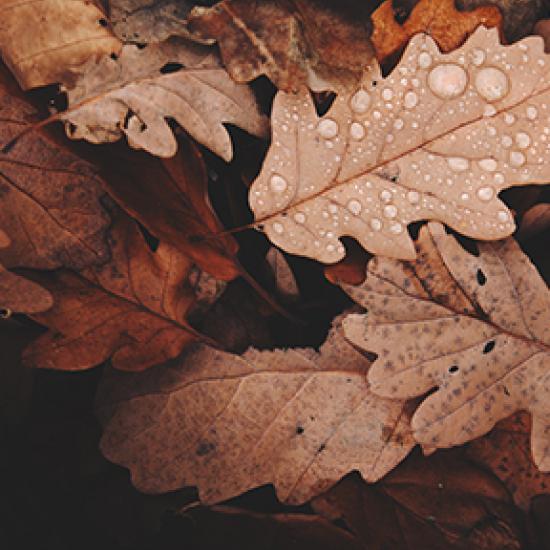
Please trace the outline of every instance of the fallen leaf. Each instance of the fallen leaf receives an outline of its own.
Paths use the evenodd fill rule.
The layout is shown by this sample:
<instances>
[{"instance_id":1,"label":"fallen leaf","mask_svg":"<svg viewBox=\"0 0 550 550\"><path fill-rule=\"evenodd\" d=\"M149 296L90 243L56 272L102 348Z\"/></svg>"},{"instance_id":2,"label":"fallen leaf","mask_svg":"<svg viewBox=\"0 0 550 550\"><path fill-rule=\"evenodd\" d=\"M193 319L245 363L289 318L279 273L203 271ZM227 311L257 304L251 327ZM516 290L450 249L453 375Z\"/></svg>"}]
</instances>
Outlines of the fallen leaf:
<instances>
[{"instance_id":1,"label":"fallen leaf","mask_svg":"<svg viewBox=\"0 0 550 550\"><path fill-rule=\"evenodd\" d=\"M455 6L455 0L420 0L415 6L407 19L401 24L396 20L392 0L386 0L372 15L373 30L371 38L376 52L377 59L381 62L390 59L401 51L415 34L425 33L431 36L442 52L450 52L463 44L479 25L501 29L502 25L502 17L498 9L493 6L480 7L471 11L458 11Z\"/></svg>"},{"instance_id":2,"label":"fallen leaf","mask_svg":"<svg viewBox=\"0 0 550 550\"><path fill-rule=\"evenodd\" d=\"M540 203L529 209L524 215L521 220L517 236L518 240L524 241L534 236L542 233L550 228L550 204L546 203Z\"/></svg>"},{"instance_id":3,"label":"fallen leaf","mask_svg":"<svg viewBox=\"0 0 550 550\"><path fill-rule=\"evenodd\" d=\"M102 188L102 182L95 172L94 167L83 160L45 130L41 129L28 133L9 154L0 154L0 228L9 235L10 245L0 250L0 262L9 268L22 267L41 269L55 269L61 267L80 269L91 264L100 264L108 260L109 253L105 240L105 233L110 223L110 218L104 204L107 197ZM0 143L4 144L32 124L35 111L19 92L6 71L2 70L0 74Z\"/></svg>"},{"instance_id":4,"label":"fallen leaf","mask_svg":"<svg viewBox=\"0 0 550 550\"><path fill-rule=\"evenodd\" d=\"M3 59L15 76L23 89L27 89L54 83L72 84L82 65L89 59L118 53L121 47L120 41L113 35L103 12L94 2L83 0L37 0L30 2L23 0L1 0L0 5L3 14L0 22L0 49Z\"/></svg>"},{"instance_id":5,"label":"fallen leaf","mask_svg":"<svg viewBox=\"0 0 550 550\"><path fill-rule=\"evenodd\" d=\"M364 378L370 362L351 346L334 329L319 353L311 349L264 351L250 349L241 357L202 346L195 347L176 363L151 371L138 378L122 378L114 372L99 395L100 409L115 410L106 424L100 447L107 458L130 469L133 483L139 490L149 493L165 492L188 485L197 485L201 501L210 504L231 498L255 487L273 483L280 501L293 504L302 503L328 488L350 470L357 469L367 480L376 481L406 456L414 443L408 433L408 406L399 401L374 398Z\"/></svg>"},{"instance_id":6,"label":"fallen leaf","mask_svg":"<svg viewBox=\"0 0 550 550\"><path fill-rule=\"evenodd\" d=\"M341 261L331 265L326 266L324 270L326 278L334 284L344 283L354 285L360 285L365 279L367 262L372 256L359 246L356 241L351 241L346 248L346 256Z\"/></svg>"},{"instance_id":7,"label":"fallen leaf","mask_svg":"<svg viewBox=\"0 0 550 550\"><path fill-rule=\"evenodd\" d=\"M352 236L371 253L412 260L416 254L406 226L413 221L428 219L442 221L461 233L477 239L494 240L510 235L516 228L510 212L497 196L507 186L547 182L550 176L546 140L547 85L550 79L540 37L530 37L509 47L500 46L496 29L479 28L463 47L449 54L441 54L431 37L420 33L411 40L399 66L385 79L375 67L357 91L338 95L327 114L319 118L309 94L276 94L272 114L272 143L261 171L250 190L249 201L258 225L275 245L288 252L310 257L325 263L335 263L346 255L339 236Z\"/></svg>"},{"instance_id":8,"label":"fallen leaf","mask_svg":"<svg viewBox=\"0 0 550 550\"><path fill-rule=\"evenodd\" d=\"M27 366L64 370L81 370L93 367L110 358L114 367L124 370L142 370L177 356L185 346L197 339L197 333L187 324L185 317L194 300L194 292L185 284L192 262L161 242L156 252L151 252L133 221L122 217L111 231L112 260L106 265L86 269L82 275L66 271L28 274L52 293L55 303L48 312L32 315L33 319L51 329L25 349L24 361Z\"/></svg>"},{"instance_id":9,"label":"fallen leaf","mask_svg":"<svg viewBox=\"0 0 550 550\"><path fill-rule=\"evenodd\" d=\"M368 314L348 316L343 323L346 338L362 348L379 354L368 375L373 392L388 398L403 399L421 396L436 388L417 409L411 422L414 437L420 443L439 448L459 445L489 432L498 421L519 410L529 410L533 416L531 445L534 462L542 472L550 470L548 349L550 342L550 293L534 266L512 238L493 243L479 243L479 256L470 254L439 224L430 224L422 229L417 245L419 257L413 264L378 257L370 262L366 282L360 287L344 287L350 296L368 310Z\"/></svg>"},{"instance_id":10,"label":"fallen leaf","mask_svg":"<svg viewBox=\"0 0 550 550\"><path fill-rule=\"evenodd\" d=\"M533 463L529 454L529 437L531 426L529 415L525 413L520 413L498 423L492 431L485 436L470 443L467 448L468 457L491 471L505 484L517 505L527 511L534 496L541 494L550 494L550 475L538 471Z\"/></svg>"},{"instance_id":11,"label":"fallen leaf","mask_svg":"<svg viewBox=\"0 0 550 550\"><path fill-rule=\"evenodd\" d=\"M197 36L203 39L216 39L219 45L223 61L232 78L238 82L248 82L264 74L281 90L293 91L306 84L316 91L345 87L358 82L365 66L374 55L369 37L370 25L368 19L355 19L343 16L343 10L333 10L325 5L305 0L295 0L291 2L251 2L247 0L225 0L210 8L195 7L188 18L189 29ZM330 33L325 32L330 27Z\"/></svg>"},{"instance_id":12,"label":"fallen leaf","mask_svg":"<svg viewBox=\"0 0 550 550\"><path fill-rule=\"evenodd\" d=\"M427 458L415 454L375 485L367 485L357 477L349 476L328 492L312 501L313 508L328 519L343 521L368 550L394 550L424 548L431 550L464 549L488 550L517 549L524 548L521 516L516 510L504 486L492 474L447 451Z\"/></svg>"},{"instance_id":13,"label":"fallen leaf","mask_svg":"<svg viewBox=\"0 0 550 550\"><path fill-rule=\"evenodd\" d=\"M162 242L173 247L216 278L227 281L236 278L242 271L237 260L238 245L231 235L214 235L224 231L208 201L208 178L204 161L199 149L186 136L178 139L178 150L175 156L169 159L157 159L145 153L121 147L105 152L100 158L106 189L122 208L141 223Z\"/></svg>"},{"instance_id":14,"label":"fallen leaf","mask_svg":"<svg viewBox=\"0 0 550 550\"><path fill-rule=\"evenodd\" d=\"M266 254L266 260L271 268L277 290L280 295L290 301L298 299L300 294L295 277L285 257L279 250L274 247L271 247Z\"/></svg>"},{"instance_id":15,"label":"fallen leaf","mask_svg":"<svg viewBox=\"0 0 550 550\"><path fill-rule=\"evenodd\" d=\"M176 153L177 143L166 118L170 117L180 124L191 136L227 161L231 159L233 152L230 137L223 123L236 124L252 134L263 137L267 130L267 121L260 113L254 97L248 86L233 82L211 51L196 45L174 39L141 49L133 45L124 46L118 58L105 57L96 63L89 64L74 88L68 91L69 109L60 117L66 121L67 134L74 139L85 139L93 143L112 142L125 135L131 147L140 148L160 157L171 157Z\"/></svg>"}]
</instances>

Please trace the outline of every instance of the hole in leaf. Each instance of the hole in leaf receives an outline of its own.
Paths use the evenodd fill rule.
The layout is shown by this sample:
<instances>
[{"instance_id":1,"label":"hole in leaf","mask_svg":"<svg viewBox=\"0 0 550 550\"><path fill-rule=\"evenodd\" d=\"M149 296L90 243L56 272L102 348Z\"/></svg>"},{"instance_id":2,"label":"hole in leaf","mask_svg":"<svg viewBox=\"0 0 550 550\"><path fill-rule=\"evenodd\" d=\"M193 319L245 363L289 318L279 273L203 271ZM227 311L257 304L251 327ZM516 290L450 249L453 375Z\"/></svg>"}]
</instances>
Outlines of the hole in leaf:
<instances>
[{"instance_id":1,"label":"hole in leaf","mask_svg":"<svg viewBox=\"0 0 550 550\"><path fill-rule=\"evenodd\" d=\"M453 374L459 371L459 367L456 365L452 365L448 370L449 373Z\"/></svg>"},{"instance_id":2,"label":"hole in leaf","mask_svg":"<svg viewBox=\"0 0 550 550\"><path fill-rule=\"evenodd\" d=\"M336 97L336 94L332 92L311 92L311 96L316 109L317 115L321 117L327 113L332 105Z\"/></svg>"},{"instance_id":3,"label":"hole in leaf","mask_svg":"<svg viewBox=\"0 0 550 550\"><path fill-rule=\"evenodd\" d=\"M490 340L485 346L483 350L483 354L485 354L489 353L494 349L496 344L495 340Z\"/></svg>"},{"instance_id":4,"label":"hole in leaf","mask_svg":"<svg viewBox=\"0 0 550 550\"><path fill-rule=\"evenodd\" d=\"M98 20L99 25L103 27L107 27L108 25L108 23L106 19L104 18L102 18Z\"/></svg>"},{"instance_id":5,"label":"hole in leaf","mask_svg":"<svg viewBox=\"0 0 550 550\"><path fill-rule=\"evenodd\" d=\"M482 286L486 284L487 279L484 273L481 269L478 269L476 274L476 278L479 285Z\"/></svg>"},{"instance_id":6,"label":"hole in leaf","mask_svg":"<svg viewBox=\"0 0 550 550\"><path fill-rule=\"evenodd\" d=\"M124 129L128 129L130 120L136 114L130 109L128 109L123 122L123 127Z\"/></svg>"},{"instance_id":7,"label":"hole in leaf","mask_svg":"<svg viewBox=\"0 0 550 550\"><path fill-rule=\"evenodd\" d=\"M510 393L507 387L505 386L504 385L503 391L505 395L510 396Z\"/></svg>"},{"instance_id":8,"label":"hole in leaf","mask_svg":"<svg viewBox=\"0 0 550 550\"><path fill-rule=\"evenodd\" d=\"M0 319L9 319L12 315L12 310L8 308L0 308Z\"/></svg>"},{"instance_id":9,"label":"hole in leaf","mask_svg":"<svg viewBox=\"0 0 550 550\"><path fill-rule=\"evenodd\" d=\"M112 52L110 55L111 59L115 60L115 62L118 58L118 55L116 53Z\"/></svg>"},{"instance_id":10,"label":"hole in leaf","mask_svg":"<svg viewBox=\"0 0 550 550\"><path fill-rule=\"evenodd\" d=\"M304 428L301 426L297 426L296 429L296 434L299 435L303 434L304 432Z\"/></svg>"},{"instance_id":11,"label":"hole in leaf","mask_svg":"<svg viewBox=\"0 0 550 550\"><path fill-rule=\"evenodd\" d=\"M173 62L168 62L160 68L160 72L163 74L167 74L179 71L180 70L184 67L181 63Z\"/></svg>"}]
</instances>

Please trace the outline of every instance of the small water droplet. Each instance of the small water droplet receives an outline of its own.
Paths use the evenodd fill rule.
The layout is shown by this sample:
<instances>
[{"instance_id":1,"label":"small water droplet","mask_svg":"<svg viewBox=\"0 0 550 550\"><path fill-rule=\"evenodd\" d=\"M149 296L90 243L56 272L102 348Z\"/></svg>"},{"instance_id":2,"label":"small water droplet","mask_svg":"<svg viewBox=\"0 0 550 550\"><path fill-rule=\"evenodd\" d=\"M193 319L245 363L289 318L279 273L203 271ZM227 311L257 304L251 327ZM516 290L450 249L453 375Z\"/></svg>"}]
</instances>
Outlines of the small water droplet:
<instances>
[{"instance_id":1,"label":"small water droplet","mask_svg":"<svg viewBox=\"0 0 550 550\"><path fill-rule=\"evenodd\" d=\"M411 109L413 108L417 105L418 101L418 97L416 93L411 91L410 91L405 94L404 99L404 104L407 109Z\"/></svg>"},{"instance_id":2,"label":"small water droplet","mask_svg":"<svg viewBox=\"0 0 550 550\"><path fill-rule=\"evenodd\" d=\"M430 54L426 52L422 52L418 57L418 64L421 68L425 69L430 67L432 63L432 58Z\"/></svg>"},{"instance_id":3,"label":"small water droplet","mask_svg":"<svg viewBox=\"0 0 550 550\"><path fill-rule=\"evenodd\" d=\"M515 139L517 146L521 149L525 149L529 147L531 143L531 139L530 137L527 133L523 132L518 132L515 137Z\"/></svg>"},{"instance_id":4,"label":"small water droplet","mask_svg":"<svg viewBox=\"0 0 550 550\"><path fill-rule=\"evenodd\" d=\"M389 190L385 189L381 191L379 196L380 196L381 201L386 203L391 201L392 197L392 193Z\"/></svg>"},{"instance_id":5,"label":"small water droplet","mask_svg":"<svg viewBox=\"0 0 550 550\"><path fill-rule=\"evenodd\" d=\"M392 218L396 217L397 213L397 209L395 205L390 204L385 206L383 210L384 216L388 218Z\"/></svg>"},{"instance_id":6,"label":"small water droplet","mask_svg":"<svg viewBox=\"0 0 550 550\"><path fill-rule=\"evenodd\" d=\"M511 125L516 121L516 119L514 115L510 113L506 113L504 117L504 120L506 124Z\"/></svg>"},{"instance_id":7,"label":"small water droplet","mask_svg":"<svg viewBox=\"0 0 550 550\"><path fill-rule=\"evenodd\" d=\"M306 219L306 218L305 214L301 212L298 212L294 214L294 219L297 223L301 224L305 223Z\"/></svg>"},{"instance_id":8,"label":"small water droplet","mask_svg":"<svg viewBox=\"0 0 550 550\"><path fill-rule=\"evenodd\" d=\"M529 106L526 110L527 119L534 120L536 119L538 115L538 111L536 107L532 106Z\"/></svg>"},{"instance_id":9,"label":"small water droplet","mask_svg":"<svg viewBox=\"0 0 550 550\"><path fill-rule=\"evenodd\" d=\"M332 214L337 214L338 212L338 207L336 204L332 203L330 203L328 207L329 212Z\"/></svg>"},{"instance_id":10,"label":"small water droplet","mask_svg":"<svg viewBox=\"0 0 550 550\"><path fill-rule=\"evenodd\" d=\"M382 92L382 97L384 100L385 101L390 101L393 97L393 91L389 88L384 88L384 89Z\"/></svg>"},{"instance_id":11,"label":"small water droplet","mask_svg":"<svg viewBox=\"0 0 550 550\"><path fill-rule=\"evenodd\" d=\"M525 156L524 154L518 151L512 151L510 154L510 164L513 166L518 167L522 166L525 162L526 161Z\"/></svg>"},{"instance_id":12,"label":"small water droplet","mask_svg":"<svg viewBox=\"0 0 550 550\"><path fill-rule=\"evenodd\" d=\"M331 253L334 252L335 248L336 247L332 244L328 244L326 247L327 252Z\"/></svg>"},{"instance_id":13,"label":"small water droplet","mask_svg":"<svg viewBox=\"0 0 550 550\"><path fill-rule=\"evenodd\" d=\"M382 223L378 218L374 218L370 220L370 225L373 230L378 231L382 228Z\"/></svg>"},{"instance_id":14,"label":"small water droplet","mask_svg":"<svg viewBox=\"0 0 550 550\"><path fill-rule=\"evenodd\" d=\"M486 67L478 71L475 77L475 87L480 95L486 100L490 102L498 101L507 95L509 91L509 81L507 75L502 71L494 67Z\"/></svg>"},{"instance_id":15,"label":"small water droplet","mask_svg":"<svg viewBox=\"0 0 550 550\"><path fill-rule=\"evenodd\" d=\"M469 198L469 194L467 193L463 193L461 194L461 198L463 201L467 201Z\"/></svg>"},{"instance_id":16,"label":"small water droplet","mask_svg":"<svg viewBox=\"0 0 550 550\"><path fill-rule=\"evenodd\" d=\"M477 194L480 200L485 201L489 201L493 198L494 194L494 191L492 187L483 187L478 190Z\"/></svg>"},{"instance_id":17,"label":"small water droplet","mask_svg":"<svg viewBox=\"0 0 550 550\"><path fill-rule=\"evenodd\" d=\"M496 173L493 178L496 184L500 184L504 183L505 179L503 174L501 173Z\"/></svg>"},{"instance_id":18,"label":"small water droplet","mask_svg":"<svg viewBox=\"0 0 550 550\"><path fill-rule=\"evenodd\" d=\"M365 130L362 124L361 124L357 122L353 122L350 127L350 134L353 139L358 140L362 140L365 135Z\"/></svg>"},{"instance_id":19,"label":"small water droplet","mask_svg":"<svg viewBox=\"0 0 550 550\"><path fill-rule=\"evenodd\" d=\"M501 143L503 147L508 148L513 144L513 141L511 137L507 135L504 135L501 139Z\"/></svg>"},{"instance_id":20,"label":"small water droplet","mask_svg":"<svg viewBox=\"0 0 550 550\"><path fill-rule=\"evenodd\" d=\"M364 90L360 88L352 97L350 103L351 109L355 112L361 114L366 112L369 108L371 99L369 94Z\"/></svg>"},{"instance_id":21,"label":"small water droplet","mask_svg":"<svg viewBox=\"0 0 550 550\"><path fill-rule=\"evenodd\" d=\"M282 176L278 175L273 175L270 180L270 186L272 191L277 193L281 193L285 191L286 190L288 186L287 182Z\"/></svg>"},{"instance_id":22,"label":"small water droplet","mask_svg":"<svg viewBox=\"0 0 550 550\"><path fill-rule=\"evenodd\" d=\"M362 210L362 206L361 202L355 199L351 199L347 204L347 207L350 212L356 216L360 214Z\"/></svg>"},{"instance_id":23,"label":"small water droplet","mask_svg":"<svg viewBox=\"0 0 550 550\"><path fill-rule=\"evenodd\" d=\"M403 119L399 118L396 118L393 124L394 129L399 130L400 130L404 127L404 123Z\"/></svg>"},{"instance_id":24,"label":"small water droplet","mask_svg":"<svg viewBox=\"0 0 550 550\"><path fill-rule=\"evenodd\" d=\"M407 197L408 201L412 204L416 204L418 203L420 199L420 195L418 192L414 191L410 191L407 193Z\"/></svg>"},{"instance_id":25,"label":"small water droplet","mask_svg":"<svg viewBox=\"0 0 550 550\"><path fill-rule=\"evenodd\" d=\"M276 233L281 234L284 232L284 228L282 224L278 222L274 222L272 228L273 226L273 229Z\"/></svg>"},{"instance_id":26,"label":"small water droplet","mask_svg":"<svg viewBox=\"0 0 550 550\"><path fill-rule=\"evenodd\" d=\"M499 221L503 222L503 223L508 221L509 219L509 215L506 211L502 210L498 212L497 216L499 220Z\"/></svg>"},{"instance_id":27,"label":"small water droplet","mask_svg":"<svg viewBox=\"0 0 550 550\"><path fill-rule=\"evenodd\" d=\"M376 110L373 113L373 118L376 120L380 120L382 117L382 115L380 111Z\"/></svg>"},{"instance_id":28,"label":"small water droplet","mask_svg":"<svg viewBox=\"0 0 550 550\"><path fill-rule=\"evenodd\" d=\"M481 169L490 172L494 172L497 168L497 162L492 158L486 158L479 161L478 162L478 163Z\"/></svg>"},{"instance_id":29,"label":"small water droplet","mask_svg":"<svg viewBox=\"0 0 550 550\"><path fill-rule=\"evenodd\" d=\"M467 170L469 167L469 163L468 159L461 157L450 157L446 160L449 166L452 170L459 172Z\"/></svg>"},{"instance_id":30,"label":"small water droplet","mask_svg":"<svg viewBox=\"0 0 550 550\"><path fill-rule=\"evenodd\" d=\"M479 66L483 64L486 58L486 55L484 51L480 49L477 48L472 51L472 63L477 66Z\"/></svg>"},{"instance_id":31,"label":"small water droplet","mask_svg":"<svg viewBox=\"0 0 550 550\"><path fill-rule=\"evenodd\" d=\"M339 128L337 123L333 119L327 118L320 121L317 126L317 131L323 138L328 139L334 138L338 133Z\"/></svg>"},{"instance_id":32,"label":"small water droplet","mask_svg":"<svg viewBox=\"0 0 550 550\"><path fill-rule=\"evenodd\" d=\"M401 224L397 222L393 222L390 226L390 231L395 234L399 234L402 233L403 229L402 225Z\"/></svg>"},{"instance_id":33,"label":"small water droplet","mask_svg":"<svg viewBox=\"0 0 550 550\"><path fill-rule=\"evenodd\" d=\"M493 105L487 104L484 107L483 116L486 117L493 117L497 112L496 108Z\"/></svg>"},{"instance_id":34,"label":"small water droplet","mask_svg":"<svg viewBox=\"0 0 550 550\"><path fill-rule=\"evenodd\" d=\"M465 70L457 64L441 64L430 71L428 78L428 85L434 94L444 99L450 99L460 96L464 91L466 87L468 79Z\"/></svg>"}]
</instances>

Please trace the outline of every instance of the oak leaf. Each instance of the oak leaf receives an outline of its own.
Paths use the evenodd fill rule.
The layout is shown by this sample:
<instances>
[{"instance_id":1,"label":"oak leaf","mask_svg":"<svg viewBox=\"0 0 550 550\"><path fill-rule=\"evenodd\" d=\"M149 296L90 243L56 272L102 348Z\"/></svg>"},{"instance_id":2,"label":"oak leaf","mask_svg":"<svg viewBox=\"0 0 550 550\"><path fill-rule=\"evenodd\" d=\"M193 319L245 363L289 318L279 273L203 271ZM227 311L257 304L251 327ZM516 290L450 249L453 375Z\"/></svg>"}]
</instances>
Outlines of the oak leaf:
<instances>
[{"instance_id":1,"label":"oak leaf","mask_svg":"<svg viewBox=\"0 0 550 550\"><path fill-rule=\"evenodd\" d=\"M400 401L380 399L371 394L364 376L370 361L348 344L335 328L318 353L311 349L260 351L251 348L242 356L233 355L204 346L195 347L176 363L151 371L139 377L121 379L119 374L106 383L100 394L100 410L108 418L100 447L107 458L130 469L134 486L147 493L165 492L188 485L197 485L201 501L210 504L230 498L258 486L273 483L281 502L302 503L328 488L349 471L356 469L369 481L377 480L406 456L414 443L408 432L409 406Z\"/></svg>"},{"instance_id":2,"label":"oak leaf","mask_svg":"<svg viewBox=\"0 0 550 550\"><path fill-rule=\"evenodd\" d=\"M0 5L2 16L0 23L0 49L3 59L15 76L23 89L27 89L54 83L71 85L82 66L89 59L119 53L121 46L120 41L113 35L103 12L94 2L83 0L37 0L30 2L23 0L1 0Z\"/></svg>"},{"instance_id":3,"label":"oak leaf","mask_svg":"<svg viewBox=\"0 0 550 550\"><path fill-rule=\"evenodd\" d=\"M385 0L381 6L372 14L373 32L371 37L376 53L377 59L381 62L393 56L402 50L414 35L420 33L427 33L435 40L442 52L448 52L460 46L474 31L480 25L502 29L502 17L497 7L491 6L478 7L472 11L457 11L454 0L420 0L415 6L407 19L401 24L396 21L392 0Z\"/></svg>"},{"instance_id":4,"label":"oak leaf","mask_svg":"<svg viewBox=\"0 0 550 550\"><path fill-rule=\"evenodd\" d=\"M93 367L110 358L114 367L125 370L142 370L177 356L185 346L197 339L198 334L187 323L185 317L194 300L194 292L185 282L193 264L189 259L162 243L154 253L150 250L134 222L126 218L120 218L110 232L112 260L102 266L88 268L79 274L66 271L27 274L54 295L54 305L48 312L32 315L33 319L50 329L25 350L24 361L28 366L64 370L81 370Z\"/></svg>"},{"instance_id":5,"label":"oak leaf","mask_svg":"<svg viewBox=\"0 0 550 550\"><path fill-rule=\"evenodd\" d=\"M332 10L321 4L305 0L263 2L244 0L225 0L210 8L195 7L188 19L189 29L197 36L204 39L216 39L220 47L222 58L228 71L237 82L247 82L265 74L280 90L293 91L306 84L318 91L343 87L357 83L365 66L374 54L369 37L370 24L367 18L354 19L350 16L346 17L343 10ZM330 27L330 33L325 32Z\"/></svg>"},{"instance_id":6,"label":"oak leaf","mask_svg":"<svg viewBox=\"0 0 550 550\"><path fill-rule=\"evenodd\" d=\"M367 279L361 287L344 287L352 298L368 309L367 315L349 315L343 322L346 338L363 348L379 355L367 377L374 392L384 397L404 399L421 396L436 388L417 409L411 422L414 437L419 443L438 448L462 444L486 433L500 420L519 410L528 410L533 416L531 445L534 462L543 471L550 471L550 379L549 372L550 318L550 293L536 269L512 238L493 243L479 243L479 257L469 253L439 224L431 224L421 230L417 246L419 259L410 263L377 257L369 263Z\"/></svg>"},{"instance_id":7,"label":"oak leaf","mask_svg":"<svg viewBox=\"0 0 550 550\"><path fill-rule=\"evenodd\" d=\"M462 48L443 55L429 36L422 34L413 37L400 63L388 77L382 79L377 66L367 73L359 89L339 95L326 115L319 117L307 91L294 95L278 92L272 110L272 142L260 174L250 189L249 200L258 227L264 230L271 241L286 251L332 264L342 259L346 251L338 237L352 236L371 253L412 260L416 254L406 226L411 222L426 219L442 221L467 236L484 240L500 239L512 233L515 227L511 214L497 194L506 187L549 181L547 118L550 75L541 37L530 37L507 48L499 45L497 30L480 27Z\"/></svg>"},{"instance_id":8,"label":"oak leaf","mask_svg":"<svg viewBox=\"0 0 550 550\"><path fill-rule=\"evenodd\" d=\"M85 139L93 143L112 142L125 135L131 147L140 148L160 157L171 157L176 153L177 143L166 118L170 117L184 127L191 136L226 160L232 158L232 144L224 123L235 124L254 135L264 136L267 130L267 120L261 115L251 90L245 85L233 82L210 49L174 39L141 49L133 45L124 46L118 58L105 57L96 63L89 63L86 70L68 93L69 109L60 117L66 121L67 134L73 139Z\"/></svg>"}]
</instances>

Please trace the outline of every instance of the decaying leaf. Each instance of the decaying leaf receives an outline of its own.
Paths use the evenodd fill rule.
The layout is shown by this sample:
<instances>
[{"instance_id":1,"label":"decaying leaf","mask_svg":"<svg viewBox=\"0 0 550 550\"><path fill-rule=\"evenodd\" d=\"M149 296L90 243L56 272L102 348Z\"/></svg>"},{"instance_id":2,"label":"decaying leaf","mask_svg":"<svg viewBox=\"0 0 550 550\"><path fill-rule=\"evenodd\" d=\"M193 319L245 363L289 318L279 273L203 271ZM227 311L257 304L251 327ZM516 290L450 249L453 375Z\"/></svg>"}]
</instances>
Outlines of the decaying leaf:
<instances>
[{"instance_id":1,"label":"decaying leaf","mask_svg":"<svg viewBox=\"0 0 550 550\"><path fill-rule=\"evenodd\" d=\"M278 293L288 300L294 300L298 298L300 294L295 277L285 257L279 250L274 247L271 247L266 254L266 260L271 268Z\"/></svg>"},{"instance_id":2,"label":"decaying leaf","mask_svg":"<svg viewBox=\"0 0 550 550\"><path fill-rule=\"evenodd\" d=\"M512 233L515 227L511 214L497 194L506 187L549 181L547 119L550 75L541 37L530 37L507 48L499 44L497 30L480 27L462 48L443 55L429 36L422 34L413 37L398 67L385 79L375 67L353 93L339 95L326 115L319 117L307 91L292 95L278 92L272 112L273 140L261 172L250 190L249 200L259 227L264 229L271 242L287 251L331 264L343 259L346 250L338 237L351 236L370 252L403 259L413 259L416 253L406 228L410 222L426 219L442 221L467 236L484 240L500 239Z\"/></svg>"},{"instance_id":3,"label":"decaying leaf","mask_svg":"<svg viewBox=\"0 0 550 550\"><path fill-rule=\"evenodd\" d=\"M531 425L529 415L525 413L519 413L498 423L492 431L484 437L473 441L467 448L468 457L489 469L505 484L519 507L528 510L532 499L537 495L550 493L550 475L537 470L529 455L529 436Z\"/></svg>"},{"instance_id":4,"label":"decaying leaf","mask_svg":"<svg viewBox=\"0 0 550 550\"><path fill-rule=\"evenodd\" d=\"M125 46L117 59L105 57L95 64L89 64L86 71L79 79L75 88L68 91L69 109L62 117L67 123L68 137L98 143L116 141L125 134L130 145L161 157L171 157L176 153L177 143L166 118L170 117L183 126L190 135L226 160L232 158L232 143L223 123L235 124L255 135L264 136L267 130L267 120L260 113L254 97L248 86L233 82L211 51L199 46L173 39L141 49L133 45Z\"/></svg>"},{"instance_id":5,"label":"decaying leaf","mask_svg":"<svg viewBox=\"0 0 550 550\"><path fill-rule=\"evenodd\" d=\"M517 237L519 241L524 241L535 235L542 233L550 228L550 204L546 203L541 203L535 205L526 212L522 218L519 228Z\"/></svg>"},{"instance_id":6,"label":"decaying leaf","mask_svg":"<svg viewBox=\"0 0 550 550\"><path fill-rule=\"evenodd\" d=\"M370 362L345 341L335 328L318 354L313 349L264 351L250 349L242 356L233 355L204 346L195 347L175 364L150 371L141 377L130 379L116 375L107 385L100 400L107 409L115 405L114 413L107 423L101 444L102 449L107 458L130 469L135 487L149 493L159 493L190 485L197 485L201 501L210 504L224 500L261 485L272 483L280 500L289 503L301 503L327 489L349 471L356 469L369 481L377 480L404 458L414 444L408 432L409 408L400 401L375 398L370 392L364 376Z\"/></svg>"},{"instance_id":7,"label":"decaying leaf","mask_svg":"<svg viewBox=\"0 0 550 550\"><path fill-rule=\"evenodd\" d=\"M419 255L415 263L407 263L379 257L369 262L367 280L362 286L345 288L352 298L368 309L367 315L349 315L343 322L346 337L355 344L379 355L367 376L376 395L402 399L424 395L433 388L438 389L424 400L413 416L411 425L416 441L434 447L448 447L461 444L485 434L500 420L519 410L529 410L533 417L531 444L534 463L543 471L550 471L550 379L549 368L550 320L550 293L537 271L513 239L479 244L479 257L466 252L452 236L447 235L440 224L431 224L421 230L417 246Z\"/></svg>"},{"instance_id":8,"label":"decaying leaf","mask_svg":"<svg viewBox=\"0 0 550 550\"><path fill-rule=\"evenodd\" d=\"M210 8L195 7L189 18L189 28L199 37L217 39L224 63L231 76L238 82L247 82L265 74L280 89L287 91L297 90L301 86L307 84L312 89L318 91L345 87L357 83L365 67L373 56L373 51L369 36L369 22L345 17L342 13L310 0L277 1L267 2L243 0L225 0Z\"/></svg>"},{"instance_id":9,"label":"decaying leaf","mask_svg":"<svg viewBox=\"0 0 550 550\"><path fill-rule=\"evenodd\" d=\"M105 233L111 220L103 204L107 197L101 186L102 182L94 172L94 168L44 130L30 132L9 154L0 154L0 226L9 236L9 245L0 250L0 262L9 268L22 267L41 269L54 269L60 267L79 269L92 264L100 264L108 260L109 252L105 240ZM34 108L22 98L4 69L0 74L0 143L5 144L33 121Z\"/></svg>"},{"instance_id":10,"label":"decaying leaf","mask_svg":"<svg viewBox=\"0 0 550 550\"><path fill-rule=\"evenodd\" d=\"M121 43L110 30L104 14L94 2L83 0L37 0L30 2L23 0L1 0L0 7L2 14L0 21L0 50L4 61L14 74L22 88L27 89L54 83L72 84L82 65L89 59L118 53L121 47Z\"/></svg>"},{"instance_id":11,"label":"decaying leaf","mask_svg":"<svg viewBox=\"0 0 550 550\"><path fill-rule=\"evenodd\" d=\"M51 273L34 273L28 275L47 289L54 297L54 306L45 313L33 315L34 319L50 329L25 350L24 361L29 366L65 370L82 370L96 366L111 357L113 366L125 370L139 371L177 356L185 346L197 339L197 333L187 324L185 317L194 300L193 290L185 283L192 265L191 261L162 243L154 254L149 250L135 223L122 217L111 231L112 260L104 266L89 268L80 275L66 271Z\"/></svg>"},{"instance_id":12,"label":"decaying leaf","mask_svg":"<svg viewBox=\"0 0 550 550\"><path fill-rule=\"evenodd\" d=\"M376 57L381 62L393 56L402 50L416 33L425 33L431 36L443 52L449 52L461 45L474 31L480 25L502 29L502 18L498 8L491 6L478 7L472 11L457 11L454 0L420 0L416 5L406 20L401 24L396 21L392 0L386 0L372 15L373 27L372 40L376 53Z\"/></svg>"},{"instance_id":13,"label":"decaying leaf","mask_svg":"<svg viewBox=\"0 0 550 550\"><path fill-rule=\"evenodd\" d=\"M395 550L424 548L431 550L495 550L524 548L524 541L519 514L515 510L509 494L499 480L483 469L454 454L447 452L437 454L427 459L418 455L412 456L375 485L367 485L357 477L349 476L328 492L313 500L312 505L315 510L329 519L343 521L368 550Z\"/></svg>"}]
</instances>

